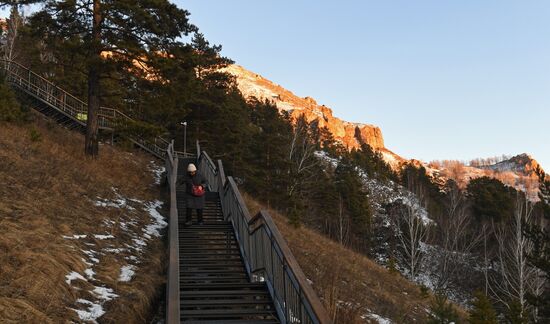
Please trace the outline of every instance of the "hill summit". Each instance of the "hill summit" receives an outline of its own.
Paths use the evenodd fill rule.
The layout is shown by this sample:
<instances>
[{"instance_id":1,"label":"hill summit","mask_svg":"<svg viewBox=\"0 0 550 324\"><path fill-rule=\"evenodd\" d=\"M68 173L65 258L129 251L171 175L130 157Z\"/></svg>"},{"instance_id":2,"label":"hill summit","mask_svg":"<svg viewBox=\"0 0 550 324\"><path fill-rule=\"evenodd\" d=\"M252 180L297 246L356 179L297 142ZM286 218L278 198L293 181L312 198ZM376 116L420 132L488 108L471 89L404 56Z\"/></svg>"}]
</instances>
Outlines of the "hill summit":
<instances>
[{"instance_id":1,"label":"hill summit","mask_svg":"<svg viewBox=\"0 0 550 324\"><path fill-rule=\"evenodd\" d=\"M381 153L383 158L393 169L398 170L405 162L426 167L429 174L434 176L443 182L450 178L454 179L465 185L469 180L483 176L487 176L496 178L511 186L527 191L534 198L538 190L535 171L540 166L534 158L525 153L516 156L498 159L492 158L475 160L468 164L458 161L439 161L428 163L412 159L408 160L402 157L385 147L383 135L381 129L375 125L345 121L333 115L332 109L322 104L318 104L316 100L308 96L304 97L299 97L289 90L237 64L231 64L221 70L236 77L237 86L245 98L250 98L254 97L260 100L268 100L273 102L279 110L289 113L293 120L303 115L308 122L317 120L320 127L326 127L338 142L351 149L360 147L361 143L366 143Z\"/></svg>"},{"instance_id":2,"label":"hill summit","mask_svg":"<svg viewBox=\"0 0 550 324\"><path fill-rule=\"evenodd\" d=\"M236 77L237 82L239 89L245 98L255 97L261 100L269 100L275 103L278 109L287 112L294 118L304 115L307 121L318 120L320 127L327 127L337 141L341 142L345 146L349 148L358 148L363 141L375 149L380 150L385 149L383 136L380 128L374 125L348 122L334 116L332 110L328 107L324 105L319 105L312 97L299 97L290 91L255 73L246 69L239 65L230 65L222 70Z\"/></svg>"}]
</instances>

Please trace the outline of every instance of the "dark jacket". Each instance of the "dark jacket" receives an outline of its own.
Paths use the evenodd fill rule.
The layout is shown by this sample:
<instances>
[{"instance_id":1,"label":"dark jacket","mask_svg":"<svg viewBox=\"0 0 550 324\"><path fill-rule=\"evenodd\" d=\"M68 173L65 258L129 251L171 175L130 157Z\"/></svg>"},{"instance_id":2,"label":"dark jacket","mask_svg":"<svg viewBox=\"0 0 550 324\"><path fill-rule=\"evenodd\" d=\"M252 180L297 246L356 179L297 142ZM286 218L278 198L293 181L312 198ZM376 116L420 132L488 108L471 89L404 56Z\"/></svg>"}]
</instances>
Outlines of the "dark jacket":
<instances>
[{"instance_id":1,"label":"dark jacket","mask_svg":"<svg viewBox=\"0 0 550 324\"><path fill-rule=\"evenodd\" d=\"M188 172L185 177L179 182L181 185L185 185L186 191L186 207L194 209L204 209L205 201L205 195L198 197L192 195L192 189L193 185L201 185L206 188L207 183L206 179L197 171L192 178Z\"/></svg>"}]
</instances>

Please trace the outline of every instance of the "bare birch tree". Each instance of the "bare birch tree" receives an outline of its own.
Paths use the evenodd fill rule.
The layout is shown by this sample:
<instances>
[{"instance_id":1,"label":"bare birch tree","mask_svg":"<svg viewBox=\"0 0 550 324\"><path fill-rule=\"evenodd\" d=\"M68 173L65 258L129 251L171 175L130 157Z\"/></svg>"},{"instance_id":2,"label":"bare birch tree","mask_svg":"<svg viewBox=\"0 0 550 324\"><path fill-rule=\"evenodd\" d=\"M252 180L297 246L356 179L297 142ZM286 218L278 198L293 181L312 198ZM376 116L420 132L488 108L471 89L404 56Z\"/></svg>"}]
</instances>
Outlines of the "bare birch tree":
<instances>
[{"instance_id":1,"label":"bare birch tree","mask_svg":"<svg viewBox=\"0 0 550 324\"><path fill-rule=\"evenodd\" d=\"M344 205L344 201L342 196L340 193L338 204L338 240L341 245L346 246L349 244L350 236L349 234L350 230L350 221L349 217L345 214Z\"/></svg>"},{"instance_id":2,"label":"bare birch tree","mask_svg":"<svg viewBox=\"0 0 550 324\"><path fill-rule=\"evenodd\" d=\"M414 280L417 276L420 269L423 253L421 246L427 239L429 224L425 224L423 217L425 212L424 208L426 205L426 189L423 184L419 181L411 174L407 173L407 179L408 189L413 192L418 200L418 203L411 200L399 203L398 205L391 208L390 213L390 218L398 240L402 257L409 271L410 278Z\"/></svg>"},{"instance_id":3,"label":"bare birch tree","mask_svg":"<svg viewBox=\"0 0 550 324\"><path fill-rule=\"evenodd\" d=\"M533 244L523 233L524 226L531 224L533 220L533 205L522 192L517 194L514 216L509 222L495 226L495 234L498 246L498 253L497 258L498 270L496 276L493 276L490 281L490 289L497 300L510 309L514 303L519 307L520 314L522 318L528 318L530 312L536 313L536 310L530 309L526 299L529 293L534 294L539 291L544 287L544 279L540 274L540 270L529 265L528 260L528 254L533 248Z\"/></svg>"},{"instance_id":4,"label":"bare birch tree","mask_svg":"<svg viewBox=\"0 0 550 324\"><path fill-rule=\"evenodd\" d=\"M411 279L415 279L418 274L421 264L423 253L421 245L426 239L428 233L427 228L423 222L422 223L420 206L413 204L400 204L390 213L392 224L395 228L397 238L401 248L400 249L403 260L408 268Z\"/></svg>"},{"instance_id":5,"label":"bare birch tree","mask_svg":"<svg viewBox=\"0 0 550 324\"><path fill-rule=\"evenodd\" d=\"M4 53L4 59L10 61L16 60L19 56L18 45L18 40L20 36L20 31L24 23L24 19L19 12L18 5L14 4L16 5L12 5L9 18L7 20L7 28L5 36Z\"/></svg>"},{"instance_id":6,"label":"bare birch tree","mask_svg":"<svg viewBox=\"0 0 550 324\"><path fill-rule=\"evenodd\" d=\"M312 174L311 170L319 164L318 160L314 155L315 151L317 147L311 135L311 125L306 121L304 116L302 116L297 119L293 130L288 153L288 160L290 163L290 171L289 173L291 180L287 193L289 197L293 197L296 191L299 187L303 186L304 182L311 178Z\"/></svg>"},{"instance_id":7,"label":"bare birch tree","mask_svg":"<svg viewBox=\"0 0 550 324\"><path fill-rule=\"evenodd\" d=\"M447 205L446 211L438 221L439 235L439 240L438 244L441 248L441 254L438 259L438 266L437 279L435 285L436 290L442 290L447 289L450 281L454 279L460 270L459 264L466 262L469 255L481 242L483 238L483 232L473 234L470 230L471 226L472 218L467 209L467 201L463 192L455 182L449 182L447 185Z\"/></svg>"}]
</instances>

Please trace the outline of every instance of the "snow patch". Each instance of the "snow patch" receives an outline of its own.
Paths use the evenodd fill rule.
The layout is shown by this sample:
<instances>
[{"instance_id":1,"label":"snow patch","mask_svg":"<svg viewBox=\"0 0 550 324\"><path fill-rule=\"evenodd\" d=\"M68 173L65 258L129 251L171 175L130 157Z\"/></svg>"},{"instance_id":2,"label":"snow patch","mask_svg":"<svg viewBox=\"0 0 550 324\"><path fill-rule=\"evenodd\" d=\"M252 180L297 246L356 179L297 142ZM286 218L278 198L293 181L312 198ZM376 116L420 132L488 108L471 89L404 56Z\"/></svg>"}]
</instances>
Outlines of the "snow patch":
<instances>
[{"instance_id":1,"label":"snow patch","mask_svg":"<svg viewBox=\"0 0 550 324\"><path fill-rule=\"evenodd\" d=\"M88 236L86 235L76 235L76 234L72 236L67 236L63 235L62 237L66 239L80 239L85 238Z\"/></svg>"},{"instance_id":2,"label":"snow patch","mask_svg":"<svg viewBox=\"0 0 550 324\"><path fill-rule=\"evenodd\" d=\"M160 230L168 225L164 218L157 210L157 208L161 207L163 203L160 201L156 200L146 204L146 211L148 211L150 215L153 219L153 223L147 226L144 230L145 234L161 237Z\"/></svg>"},{"instance_id":3,"label":"snow patch","mask_svg":"<svg viewBox=\"0 0 550 324\"><path fill-rule=\"evenodd\" d=\"M367 318L377 321L380 324L390 324L392 323L391 320L390 320L379 315L374 313L371 313L360 316L364 319L368 319Z\"/></svg>"},{"instance_id":4,"label":"snow patch","mask_svg":"<svg viewBox=\"0 0 550 324\"><path fill-rule=\"evenodd\" d=\"M94 273L93 269L89 268L90 269L85 269L84 273L85 273L89 280L93 280L94 279L95 271Z\"/></svg>"},{"instance_id":5,"label":"snow patch","mask_svg":"<svg viewBox=\"0 0 550 324\"><path fill-rule=\"evenodd\" d=\"M102 251L109 253L113 253L118 254L123 252L127 249L121 248L104 248Z\"/></svg>"},{"instance_id":6,"label":"snow patch","mask_svg":"<svg viewBox=\"0 0 550 324\"><path fill-rule=\"evenodd\" d=\"M113 289L105 287L102 287L96 286L92 292L96 295L96 297L100 299L105 301L109 301L117 297L118 297L118 295L114 293Z\"/></svg>"},{"instance_id":7,"label":"snow patch","mask_svg":"<svg viewBox=\"0 0 550 324\"><path fill-rule=\"evenodd\" d=\"M165 171L165 167L163 166L159 166L154 162L156 161L151 161L150 164L150 168L149 166L150 171L154 174L154 180L156 185L160 185L162 178L162 176Z\"/></svg>"},{"instance_id":8,"label":"snow patch","mask_svg":"<svg viewBox=\"0 0 550 324\"><path fill-rule=\"evenodd\" d=\"M110 234L104 235L96 234L93 236L97 239L101 240L110 239L114 238L114 236Z\"/></svg>"},{"instance_id":9,"label":"snow patch","mask_svg":"<svg viewBox=\"0 0 550 324\"><path fill-rule=\"evenodd\" d=\"M79 303L84 304L88 306L87 310L72 309L77 313L77 314L81 320L86 321L92 321L93 323L97 323L96 320L100 317L105 314L105 312L100 304L96 304L90 301L83 299L77 299L77 303Z\"/></svg>"},{"instance_id":10,"label":"snow patch","mask_svg":"<svg viewBox=\"0 0 550 324\"><path fill-rule=\"evenodd\" d=\"M90 260L94 263L99 263L99 258L98 260L95 256L99 253L98 252L91 250L82 250L83 253L87 255Z\"/></svg>"},{"instance_id":11,"label":"snow patch","mask_svg":"<svg viewBox=\"0 0 550 324\"><path fill-rule=\"evenodd\" d=\"M77 272L73 271L71 272L65 276L66 278L66 283L69 285L71 285L71 282L74 280L81 279L79 280L87 281L82 275Z\"/></svg>"},{"instance_id":12,"label":"snow patch","mask_svg":"<svg viewBox=\"0 0 550 324\"><path fill-rule=\"evenodd\" d=\"M119 277L119 281L126 282L130 281L135 273L135 269L136 267L132 265L126 265L121 268L121 269Z\"/></svg>"}]
</instances>

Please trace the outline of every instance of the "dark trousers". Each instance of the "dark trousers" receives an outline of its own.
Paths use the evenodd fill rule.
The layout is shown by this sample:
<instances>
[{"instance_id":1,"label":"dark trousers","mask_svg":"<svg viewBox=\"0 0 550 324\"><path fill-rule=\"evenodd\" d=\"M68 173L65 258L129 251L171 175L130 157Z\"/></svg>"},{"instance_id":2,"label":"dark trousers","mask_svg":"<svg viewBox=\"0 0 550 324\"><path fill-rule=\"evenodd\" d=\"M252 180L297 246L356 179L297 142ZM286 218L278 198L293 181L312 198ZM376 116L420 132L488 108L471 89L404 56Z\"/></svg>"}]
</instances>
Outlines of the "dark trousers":
<instances>
[{"instance_id":1,"label":"dark trousers","mask_svg":"<svg viewBox=\"0 0 550 324\"><path fill-rule=\"evenodd\" d=\"M186 208L186 222L191 222L192 220L192 208ZM203 220L203 209L196 209L197 213L198 222L202 222Z\"/></svg>"}]
</instances>

